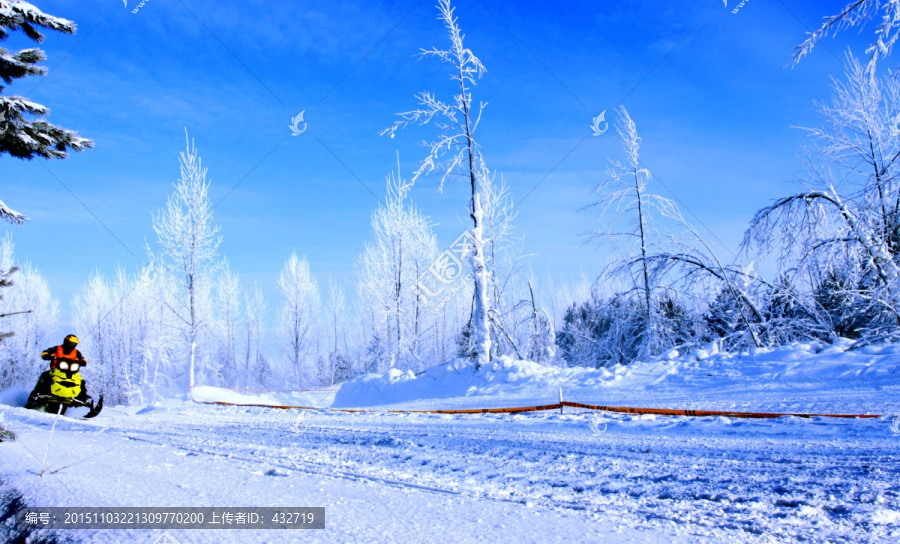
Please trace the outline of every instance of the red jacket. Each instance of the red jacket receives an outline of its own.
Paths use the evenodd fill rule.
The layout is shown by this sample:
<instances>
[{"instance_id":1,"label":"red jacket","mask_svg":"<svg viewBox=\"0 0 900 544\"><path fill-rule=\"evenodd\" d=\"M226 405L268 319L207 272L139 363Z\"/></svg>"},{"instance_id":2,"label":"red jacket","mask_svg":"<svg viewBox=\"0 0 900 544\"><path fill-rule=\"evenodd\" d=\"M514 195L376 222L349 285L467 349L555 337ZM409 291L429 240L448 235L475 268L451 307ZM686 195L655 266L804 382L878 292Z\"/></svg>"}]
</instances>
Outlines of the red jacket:
<instances>
[{"instance_id":1,"label":"red jacket","mask_svg":"<svg viewBox=\"0 0 900 544\"><path fill-rule=\"evenodd\" d=\"M58 345L47 349L42 352L41 357L42 359L51 361L55 359L59 359L78 362L81 367L86 366L87 362L79 350L75 348L68 352L65 351L62 345Z\"/></svg>"}]
</instances>

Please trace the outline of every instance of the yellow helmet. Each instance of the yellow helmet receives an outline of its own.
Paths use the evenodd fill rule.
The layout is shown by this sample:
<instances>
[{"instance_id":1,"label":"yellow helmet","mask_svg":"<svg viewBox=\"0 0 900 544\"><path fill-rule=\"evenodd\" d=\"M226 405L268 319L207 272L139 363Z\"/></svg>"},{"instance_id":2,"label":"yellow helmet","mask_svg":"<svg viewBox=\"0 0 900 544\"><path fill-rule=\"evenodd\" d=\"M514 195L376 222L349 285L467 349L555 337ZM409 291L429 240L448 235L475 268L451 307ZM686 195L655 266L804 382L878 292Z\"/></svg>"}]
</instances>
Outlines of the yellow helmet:
<instances>
[{"instance_id":1,"label":"yellow helmet","mask_svg":"<svg viewBox=\"0 0 900 544\"><path fill-rule=\"evenodd\" d=\"M78 344L78 339L75 335L72 334L68 335L64 338L64 343L68 343L76 345Z\"/></svg>"}]
</instances>

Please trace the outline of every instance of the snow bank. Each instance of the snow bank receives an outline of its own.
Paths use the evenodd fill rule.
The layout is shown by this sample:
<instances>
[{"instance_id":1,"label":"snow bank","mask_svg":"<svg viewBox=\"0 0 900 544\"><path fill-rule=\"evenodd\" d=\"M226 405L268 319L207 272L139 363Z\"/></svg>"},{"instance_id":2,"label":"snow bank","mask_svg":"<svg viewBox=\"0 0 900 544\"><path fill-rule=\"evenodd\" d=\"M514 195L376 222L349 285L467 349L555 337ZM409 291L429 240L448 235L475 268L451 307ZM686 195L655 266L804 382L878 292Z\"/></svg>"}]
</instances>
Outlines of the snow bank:
<instances>
[{"instance_id":1,"label":"snow bank","mask_svg":"<svg viewBox=\"0 0 900 544\"><path fill-rule=\"evenodd\" d=\"M669 353L659 360L599 369L554 367L504 356L477 370L472 363L458 360L432 368L419 376L393 369L384 374L367 374L342 384L334 398L333 407L403 406L408 408L521 406L556 402L558 388L563 388L565 399L587 403L696 409L884 413L900 412L900 346L874 346L847 352L851 342L842 340L834 344L806 342L778 348L764 348L742 353L721 353L715 344L685 354Z\"/></svg>"},{"instance_id":2,"label":"snow bank","mask_svg":"<svg viewBox=\"0 0 900 544\"><path fill-rule=\"evenodd\" d=\"M197 402L221 402L240 405L278 406L296 406L318 408L323 408L331 406L336 388L312 390L300 390L291 392L277 391L269 392L239 391L223 388L205 386L192 389L192 399Z\"/></svg>"},{"instance_id":3,"label":"snow bank","mask_svg":"<svg viewBox=\"0 0 900 544\"><path fill-rule=\"evenodd\" d=\"M227 389L207 386L198 386L191 389L191 397L198 402L225 402L233 404L268 405L280 406L285 405L272 394L247 394Z\"/></svg>"},{"instance_id":4,"label":"snow bank","mask_svg":"<svg viewBox=\"0 0 900 544\"><path fill-rule=\"evenodd\" d=\"M900 346L872 346L848 352L851 342L843 340L832 344L808 342L777 348L763 348L741 353L722 353L715 344L686 353L669 352L658 360L598 369L555 367L503 356L476 370L472 361L456 360L435 367L417 376L394 368L383 374L367 374L327 390L290 393L250 393L210 387L198 387L193 390L194 400L254 405L279 405L345 408L420 409L512 407L556 403L560 387L566 400L594 404L664 408L751 411L900 414Z\"/></svg>"},{"instance_id":5,"label":"snow bank","mask_svg":"<svg viewBox=\"0 0 900 544\"><path fill-rule=\"evenodd\" d=\"M403 372L394 368L383 374L367 374L342 384L336 395L333 406L338 407L385 405L427 399L440 399L484 397L507 398L512 395L544 393L552 382L557 381L561 369L503 356L476 370L473 362L458 360L432 368L417 377L410 371Z\"/></svg>"}]
</instances>

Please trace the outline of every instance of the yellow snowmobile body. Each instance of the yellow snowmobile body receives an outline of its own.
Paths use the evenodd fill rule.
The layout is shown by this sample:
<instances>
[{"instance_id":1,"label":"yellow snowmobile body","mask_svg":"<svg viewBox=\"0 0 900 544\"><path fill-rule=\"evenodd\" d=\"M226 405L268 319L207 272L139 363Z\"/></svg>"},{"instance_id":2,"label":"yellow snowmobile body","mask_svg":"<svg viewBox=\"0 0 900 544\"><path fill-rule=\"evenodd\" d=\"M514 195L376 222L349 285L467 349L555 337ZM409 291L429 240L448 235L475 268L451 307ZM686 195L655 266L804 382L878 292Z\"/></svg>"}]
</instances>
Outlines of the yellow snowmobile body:
<instances>
[{"instance_id":1,"label":"yellow snowmobile body","mask_svg":"<svg viewBox=\"0 0 900 544\"><path fill-rule=\"evenodd\" d=\"M95 404L92 398L87 394L85 381L78 371L73 372L54 368L43 373L39 379L26 404L26 408L60 414L65 414L68 407L86 407L90 410L83 418L92 418L99 414L103 406L103 396L99 397L99 401Z\"/></svg>"},{"instance_id":2,"label":"yellow snowmobile body","mask_svg":"<svg viewBox=\"0 0 900 544\"><path fill-rule=\"evenodd\" d=\"M68 373L58 369L54 369L50 371L50 376L52 380L50 387L50 393L54 396L66 399L74 399L80 395L82 388L83 379L80 372Z\"/></svg>"}]
</instances>

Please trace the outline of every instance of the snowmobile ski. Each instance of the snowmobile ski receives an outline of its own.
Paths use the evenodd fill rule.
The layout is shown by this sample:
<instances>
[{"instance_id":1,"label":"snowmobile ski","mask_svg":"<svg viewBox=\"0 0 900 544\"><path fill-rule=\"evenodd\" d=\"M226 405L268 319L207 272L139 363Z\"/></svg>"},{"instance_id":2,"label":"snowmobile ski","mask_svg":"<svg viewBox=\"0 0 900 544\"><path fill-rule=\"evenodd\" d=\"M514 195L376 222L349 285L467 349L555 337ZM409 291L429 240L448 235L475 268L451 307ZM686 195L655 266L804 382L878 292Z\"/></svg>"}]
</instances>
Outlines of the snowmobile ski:
<instances>
[{"instance_id":1,"label":"snowmobile ski","mask_svg":"<svg viewBox=\"0 0 900 544\"><path fill-rule=\"evenodd\" d=\"M89 419L95 417L101 413L103 406L103 398L104 397L100 396L98 401L95 406L92 400L90 404L89 403L90 409L89 413L84 416L83 415L83 419Z\"/></svg>"},{"instance_id":2,"label":"snowmobile ski","mask_svg":"<svg viewBox=\"0 0 900 544\"><path fill-rule=\"evenodd\" d=\"M54 414L58 412L64 416L69 407L86 407L90 411L81 419L89 419L99 415L103 407L103 397L101 396L96 404L93 401L89 396L87 400L61 398L51 395L33 395L28 401L25 407L27 408Z\"/></svg>"}]
</instances>

